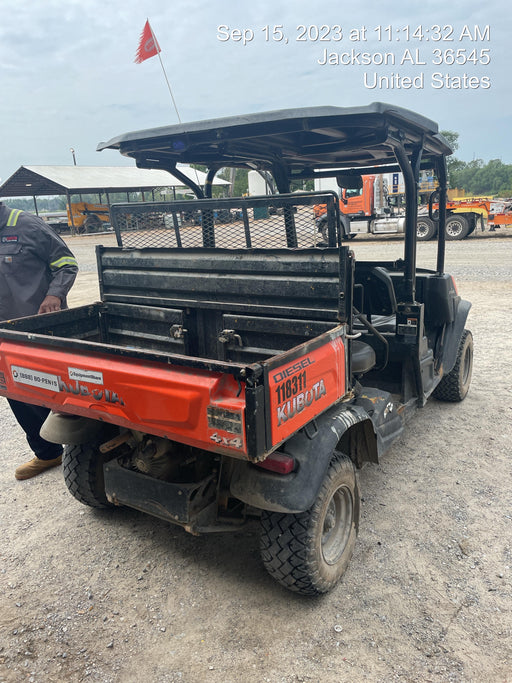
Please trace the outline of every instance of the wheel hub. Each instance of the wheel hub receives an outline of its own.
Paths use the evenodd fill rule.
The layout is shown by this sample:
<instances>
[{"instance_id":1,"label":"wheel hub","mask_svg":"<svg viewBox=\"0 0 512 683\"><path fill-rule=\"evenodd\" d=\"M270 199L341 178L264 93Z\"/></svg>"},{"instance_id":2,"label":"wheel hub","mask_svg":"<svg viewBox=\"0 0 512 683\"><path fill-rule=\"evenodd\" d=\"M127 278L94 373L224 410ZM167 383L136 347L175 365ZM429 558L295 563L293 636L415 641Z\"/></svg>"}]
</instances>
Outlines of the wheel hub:
<instances>
[{"instance_id":1,"label":"wheel hub","mask_svg":"<svg viewBox=\"0 0 512 683\"><path fill-rule=\"evenodd\" d=\"M336 522L336 511L335 506L333 501L331 500L324 523L324 535L331 531L334 527Z\"/></svg>"},{"instance_id":2,"label":"wheel hub","mask_svg":"<svg viewBox=\"0 0 512 683\"><path fill-rule=\"evenodd\" d=\"M451 236L454 237L458 236L461 232L462 230L462 226L460 222L456 221L450 221L446 229L447 233Z\"/></svg>"},{"instance_id":3,"label":"wheel hub","mask_svg":"<svg viewBox=\"0 0 512 683\"><path fill-rule=\"evenodd\" d=\"M353 501L350 490L344 486L339 488L333 493L326 510L321 541L321 549L325 562L332 565L336 563L342 554L350 536L353 518Z\"/></svg>"}]
</instances>

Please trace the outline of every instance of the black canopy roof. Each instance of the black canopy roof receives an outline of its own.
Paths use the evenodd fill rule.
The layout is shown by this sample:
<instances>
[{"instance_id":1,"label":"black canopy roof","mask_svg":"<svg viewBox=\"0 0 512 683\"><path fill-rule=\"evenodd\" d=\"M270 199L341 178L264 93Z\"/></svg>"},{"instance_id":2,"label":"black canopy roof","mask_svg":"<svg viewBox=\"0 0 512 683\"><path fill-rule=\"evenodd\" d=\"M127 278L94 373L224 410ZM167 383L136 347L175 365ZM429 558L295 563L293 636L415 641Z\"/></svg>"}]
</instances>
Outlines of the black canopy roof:
<instances>
[{"instance_id":1,"label":"black canopy roof","mask_svg":"<svg viewBox=\"0 0 512 683\"><path fill-rule=\"evenodd\" d=\"M360 168L397 163L393 148L394 142L401 142L407 154L423 149L422 165L427 167L432 158L451 154L451 149L439 133L435 122L409 110L376 101L368 106L346 108L329 106L289 109L200 121L131 132L99 144L97 150L118 149L123 155L134 158L140 167L153 168L168 168L179 162L205 164L210 168L231 166L272 170L276 163L286 167L289 177L296 176L305 172L333 168Z\"/></svg>"}]
</instances>

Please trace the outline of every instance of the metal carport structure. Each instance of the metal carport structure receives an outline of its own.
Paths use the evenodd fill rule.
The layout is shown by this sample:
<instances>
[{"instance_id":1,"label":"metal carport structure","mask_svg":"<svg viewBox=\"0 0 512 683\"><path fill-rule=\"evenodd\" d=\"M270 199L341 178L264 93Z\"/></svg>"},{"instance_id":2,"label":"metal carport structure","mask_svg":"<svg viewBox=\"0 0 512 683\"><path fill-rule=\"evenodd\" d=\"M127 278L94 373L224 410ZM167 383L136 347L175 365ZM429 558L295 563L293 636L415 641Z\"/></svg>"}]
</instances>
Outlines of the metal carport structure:
<instances>
[{"instance_id":1,"label":"metal carport structure","mask_svg":"<svg viewBox=\"0 0 512 683\"><path fill-rule=\"evenodd\" d=\"M87 166L70 166L40 165L36 166L22 166L0 186L0 198L23 197L33 197L35 213L38 214L36 196L65 195L68 207L70 209L72 195L95 194L102 195L106 195L107 204L110 205L109 194L118 193L141 192L144 202L146 192L154 193L154 189L187 187L186 183L164 170L140 169L135 167ZM204 185L206 181L206 174L188 166L180 166L177 170L196 184ZM227 181L215 178L214 185L229 185Z\"/></svg>"}]
</instances>

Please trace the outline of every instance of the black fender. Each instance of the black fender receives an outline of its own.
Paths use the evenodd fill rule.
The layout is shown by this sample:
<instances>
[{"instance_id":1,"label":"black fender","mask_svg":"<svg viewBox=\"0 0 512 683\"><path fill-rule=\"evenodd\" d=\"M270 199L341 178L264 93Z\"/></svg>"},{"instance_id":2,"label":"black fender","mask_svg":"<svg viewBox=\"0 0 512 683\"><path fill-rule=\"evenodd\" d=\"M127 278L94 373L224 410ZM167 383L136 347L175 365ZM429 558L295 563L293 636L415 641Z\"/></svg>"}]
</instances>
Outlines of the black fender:
<instances>
[{"instance_id":1,"label":"black fender","mask_svg":"<svg viewBox=\"0 0 512 683\"><path fill-rule=\"evenodd\" d=\"M287 475L276 474L244 461L235 460L230 483L230 494L248 505L261 509L277 512L298 513L308 510L313 504L317 496L336 448L349 431L360 425L362 442L368 450L366 460L377 460L377 440L370 417L363 407L352 403L336 405L311 422L284 443L279 452L292 456L296 465L294 471Z\"/></svg>"},{"instance_id":2,"label":"black fender","mask_svg":"<svg viewBox=\"0 0 512 683\"><path fill-rule=\"evenodd\" d=\"M456 362L457 354L460 342L471 306L471 302L464 300L460 300L456 309L454 321L446 327L444 338L440 369L441 369L440 375L447 375L453 368Z\"/></svg>"}]
</instances>

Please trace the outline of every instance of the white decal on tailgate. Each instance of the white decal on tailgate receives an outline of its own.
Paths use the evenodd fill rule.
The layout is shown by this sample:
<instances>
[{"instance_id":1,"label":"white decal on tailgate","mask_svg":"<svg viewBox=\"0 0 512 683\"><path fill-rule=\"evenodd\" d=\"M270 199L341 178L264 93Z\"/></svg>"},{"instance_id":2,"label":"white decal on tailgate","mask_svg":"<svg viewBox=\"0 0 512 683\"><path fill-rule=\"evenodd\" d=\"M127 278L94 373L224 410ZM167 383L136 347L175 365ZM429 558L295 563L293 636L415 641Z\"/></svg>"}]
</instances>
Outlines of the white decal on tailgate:
<instances>
[{"instance_id":1,"label":"white decal on tailgate","mask_svg":"<svg viewBox=\"0 0 512 683\"><path fill-rule=\"evenodd\" d=\"M90 370L68 367L68 374L69 378L73 380L102 385L103 383L103 374L100 372Z\"/></svg>"},{"instance_id":2,"label":"white decal on tailgate","mask_svg":"<svg viewBox=\"0 0 512 683\"><path fill-rule=\"evenodd\" d=\"M58 376L33 370L18 366L11 366L12 377L15 382L28 385L42 388L50 390L59 391Z\"/></svg>"}]
</instances>

